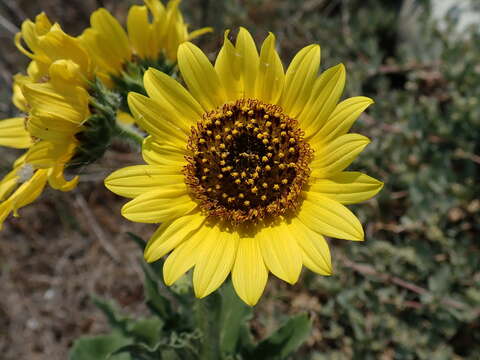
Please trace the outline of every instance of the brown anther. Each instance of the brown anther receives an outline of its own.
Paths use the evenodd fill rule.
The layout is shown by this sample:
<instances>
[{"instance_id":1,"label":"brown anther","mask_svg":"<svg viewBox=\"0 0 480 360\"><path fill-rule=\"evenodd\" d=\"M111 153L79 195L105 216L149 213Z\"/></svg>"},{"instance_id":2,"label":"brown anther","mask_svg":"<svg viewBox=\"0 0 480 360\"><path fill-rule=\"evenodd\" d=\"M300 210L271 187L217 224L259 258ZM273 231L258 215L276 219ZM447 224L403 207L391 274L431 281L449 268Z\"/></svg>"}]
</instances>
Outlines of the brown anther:
<instances>
[{"instance_id":1,"label":"brown anther","mask_svg":"<svg viewBox=\"0 0 480 360\"><path fill-rule=\"evenodd\" d=\"M241 99L234 102L229 102L211 111L205 113L202 118L192 130L188 140L186 160L188 164L184 167L185 181L191 193L206 216L224 222L233 229L243 224L247 227L260 221L272 221L279 216L290 216L297 208L301 199L301 193L310 173L309 164L313 157L313 151L304 139L304 133L296 120L289 117L278 105L266 104L254 99Z\"/></svg>"}]
</instances>

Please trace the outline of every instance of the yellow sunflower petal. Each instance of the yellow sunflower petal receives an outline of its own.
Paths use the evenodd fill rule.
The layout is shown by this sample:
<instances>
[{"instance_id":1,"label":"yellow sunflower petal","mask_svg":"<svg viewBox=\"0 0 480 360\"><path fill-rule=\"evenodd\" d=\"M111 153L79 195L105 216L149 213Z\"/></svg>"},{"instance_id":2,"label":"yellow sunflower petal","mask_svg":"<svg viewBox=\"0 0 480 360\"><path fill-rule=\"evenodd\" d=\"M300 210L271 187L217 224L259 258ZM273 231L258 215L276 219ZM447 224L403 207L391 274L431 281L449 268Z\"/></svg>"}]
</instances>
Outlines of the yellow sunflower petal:
<instances>
[{"instance_id":1,"label":"yellow sunflower petal","mask_svg":"<svg viewBox=\"0 0 480 360\"><path fill-rule=\"evenodd\" d=\"M296 218L294 218L288 226L290 231L295 237L302 253L303 263L306 267L315 272L327 276L332 274L332 268L331 257L329 247L324 237L305 226L301 221Z\"/></svg>"},{"instance_id":2,"label":"yellow sunflower petal","mask_svg":"<svg viewBox=\"0 0 480 360\"><path fill-rule=\"evenodd\" d=\"M345 169L371 141L367 137L353 133L349 134L343 135L335 139L330 143L315 150L315 157L311 164L312 172L311 178L322 178L329 177Z\"/></svg>"},{"instance_id":3,"label":"yellow sunflower petal","mask_svg":"<svg viewBox=\"0 0 480 360\"><path fill-rule=\"evenodd\" d=\"M142 154L143 158L148 164L155 165L166 165L173 166L177 168L182 168L185 164L185 160L186 150L185 146L180 148L177 143L172 143L162 140L158 142L156 138L149 136L144 139L142 147Z\"/></svg>"},{"instance_id":4,"label":"yellow sunflower petal","mask_svg":"<svg viewBox=\"0 0 480 360\"><path fill-rule=\"evenodd\" d=\"M283 65L278 54L275 49L275 37L271 32L263 43L260 54L259 69L256 81L256 98L257 98L267 103L273 104L277 103L283 91L285 74L284 73Z\"/></svg>"},{"instance_id":5,"label":"yellow sunflower petal","mask_svg":"<svg viewBox=\"0 0 480 360\"><path fill-rule=\"evenodd\" d=\"M40 169L35 172L32 177L21 185L12 195L9 199L12 201L14 216L18 216L18 209L27 205L31 203L39 197L43 190L45 186L47 179L47 170Z\"/></svg>"},{"instance_id":6,"label":"yellow sunflower petal","mask_svg":"<svg viewBox=\"0 0 480 360\"><path fill-rule=\"evenodd\" d=\"M184 241L190 238L193 233L203 224L206 218L199 212L189 215L187 215L171 221L162 223L149 240L145 250L144 257L147 262L154 262L178 246Z\"/></svg>"},{"instance_id":7,"label":"yellow sunflower petal","mask_svg":"<svg viewBox=\"0 0 480 360\"><path fill-rule=\"evenodd\" d=\"M153 57L150 51L151 47L150 38L150 33L148 30L151 25L148 19L148 10L146 6L133 5L129 9L127 17L127 30L129 39L132 46L137 55L143 58Z\"/></svg>"},{"instance_id":8,"label":"yellow sunflower petal","mask_svg":"<svg viewBox=\"0 0 480 360\"><path fill-rule=\"evenodd\" d=\"M136 120L136 123L150 134L159 139L169 139L169 141L181 144L185 144L187 135L185 131L171 121L158 103L151 99L138 93L130 92L128 95L128 101L129 107Z\"/></svg>"},{"instance_id":9,"label":"yellow sunflower petal","mask_svg":"<svg viewBox=\"0 0 480 360\"><path fill-rule=\"evenodd\" d=\"M110 53L110 57L113 57L123 62L130 60L131 52L128 37L125 31L117 20L104 8L100 8L92 13L90 20L91 26L101 34L101 40L107 41L109 42L103 44L105 50L104 53Z\"/></svg>"},{"instance_id":10,"label":"yellow sunflower petal","mask_svg":"<svg viewBox=\"0 0 480 360\"><path fill-rule=\"evenodd\" d=\"M285 224L281 223L279 225L263 229L257 236L259 236L259 243L263 258L267 267L275 276L291 284L296 283L300 274L302 266L302 255L295 238L293 238Z\"/></svg>"},{"instance_id":11,"label":"yellow sunflower petal","mask_svg":"<svg viewBox=\"0 0 480 360\"><path fill-rule=\"evenodd\" d=\"M243 88L241 79L240 64L235 47L228 38L229 30L225 31L225 32L223 45L215 61L215 70L225 90L227 99L229 101L234 101L241 98L243 94Z\"/></svg>"},{"instance_id":12,"label":"yellow sunflower petal","mask_svg":"<svg viewBox=\"0 0 480 360\"><path fill-rule=\"evenodd\" d=\"M214 233L210 232L208 236L203 241L198 251L198 255L193 274L193 283L195 294L198 298L202 298L208 295L214 291L223 283L230 272L234 263L238 245L238 234L223 231L216 226Z\"/></svg>"},{"instance_id":13,"label":"yellow sunflower petal","mask_svg":"<svg viewBox=\"0 0 480 360\"><path fill-rule=\"evenodd\" d=\"M144 74L144 85L148 95L154 100L163 105L169 116L185 130L189 132L192 125L202 118L204 112L201 106L192 96L180 83L169 76L155 69L151 68Z\"/></svg>"},{"instance_id":14,"label":"yellow sunflower petal","mask_svg":"<svg viewBox=\"0 0 480 360\"><path fill-rule=\"evenodd\" d=\"M363 241L364 237L364 233L361 224L354 214L347 208L336 201L312 192L306 192L306 198L302 204L299 212L297 216L301 222L314 231L320 234L336 238L359 241Z\"/></svg>"},{"instance_id":15,"label":"yellow sunflower petal","mask_svg":"<svg viewBox=\"0 0 480 360\"><path fill-rule=\"evenodd\" d=\"M3 224L8 215L13 211L13 207L12 202L7 200L1 203L0 204L0 230L2 230L3 226Z\"/></svg>"},{"instance_id":16,"label":"yellow sunflower petal","mask_svg":"<svg viewBox=\"0 0 480 360\"><path fill-rule=\"evenodd\" d=\"M191 40L203 35L207 33L213 32L213 28L211 27L205 27L193 31L188 34L188 39L186 40Z\"/></svg>"},{"instance_id":17,"label":"yellow sunflower petal","mask_svg":"<svg viewBox=\"0 0 480 360\"><path fill-rule=\"evenodd\" d=\"M122 215L132 221L147 223L159 223L173 219L187 214L193 210L197 205L191 199L187 192L185 183L173 185L165 186L161 189L142 194L124 205L122 208Z\"/></svg>"},{"instance_id":18,"label":"yellow sunflower petal","mask_svg":"<svg viewBox=\"0 0 480 360\"><path fill-rule=\"evenodd\" d=\"M212 65L204 53L196 46L189 42L185 42L178 47L178 63L182 76L194 98L200 103L206 112L220 106L225 102L226 98L225 92L215 71Z\"/></svg>"},{"instance_id":19,"label":"yellow sunflower petal","mask_svg":"<svg viewBox=\"0 0 480 360\"><path fill-rule=\"evenodd\" d=\"M285 85L282 97L278 103L288 115L294 118L303 110L310 97L317 76L320 63L320 47L317 45L309 45L298 52L292 61L287 70L285 78Z\"/></svg>"},{"instance_id":20,"label":"yellow sunflower petal","mask_svg":"<svg viewBox=\"0 0 480 360\"><path fill-rule=\"evenodd\" d=\"M187 240L180 244L167 258L164 264L163 273L165 284L169 286L172 284L194 266L197 260L198 249L201 244L209 234L212 229L213 228L203 225Z\"/></svg>"},{"instance_id":21,"label":"yellow sunflower petal","mask_svg":"<svg viewBox=\"0 0 480 360\"><path fill-rule=\"evenodd\" d=\"M105 186L111 191L119 195L130 198L133 198L150 191L153 191L161 187L184 183L184 175L181 173L179 168L168 166L142 165L137 165L135 166L125 167L114 172L105 179Z\"/></svg>"},{"instance_id":22,"label":"yellow sunflower petal","mask_svg":"<svg viewBox=\"0 0 480 360\"><path fill-rule=\"evenodd\" d=\"M240 238L237 253L232 271L232 280L234 288L241 299L250 306L254 306L258 301L264 290L268 279L268 271L264 262L260 248L258 239L250 237Z\"/></svg>"},{"instance_id":23,"label":"yellow sunflower petal","mask_svg":"<svg viewBox=\"0 0 480 360\"><path fill-rule=\"evenodd\" d=\"M79 176L75 176L70 180L66 180L64 174L65 164L59 164L50 169L48 173L48 181L50 186L54 189L66 192L74 189L78 184Z\"/></svg>"},{"instance_id":24,"label":"yellow sunflower petal","mask_svg":"<svg viewBox=\"0 0 480 360\"><path fill-rule=\"evenodd\" d=\"M3 178L0 182L0 201L4 200L14 191L17 186L19 182L19 177L17 173L19 169L16 167L6 175Z\"/></svg>"},{"instance_id":25,"label":"yellow sunflower petal","mask_svg":"<svg viewBox=\"0 0 480 360\"><path fill-rule=\"evenodd\" d=\"M0 120L0 146L4 146L21 149L22 148L27 148L32 145L32 140L30 135L25 127L25 117L19 117L17 118L12 118L8 119Z\"/></svg>"},{"instance_id":26,"label":"yellow sunflower petal","mask_svg":"<svg viewBox=\"0 0 480 360\"><path fill-rule=\"evenodd\" d=\"M309 142L317 144L320 143L327 143L331 141L335 138L345 134L349 131L354 122L367 107L373 104L373 100L367 97L360 96L347 99L338 104L333 111L324 125L311 138Z\"/></svg>"},{"instance_id":27,"label":"yellow sunflower petal","mask_svg":"<svg viewBox=\"0 0 480 360\"><path fill-rule=\"evenodd\" d=\"M383 183L367 175L357 172L341 172L329 178L314 180L311 185L308 191L313 192L337 201L342 204L352 204L361 202L369 199L376 195L383 187Z\"/></svg>"},{"instance_id":28,"label":"yellow sunflower petal","mask_svg":"<svg viewBox=\"0 0 480 360\"><path fill-rule=\"evenodd\" d=\"M255 96L255 86L259 65L259 57L254 40L250 34L245 28L241 27L237 36L236 45L235 47L237 55L239 58L239 63L241 82L242 80L243 96L246 98L251 98Z\"/></svg>"},{"instance_id":29,"label":"yellow sunflower petal","mask_svg":"<svg viewBox=\"0 0 480 360\"><path fill-rule=\"evenodd\" d=\"M298 119L307 137L317 132L321 127L325 123L337 104L344 89L346 76L345 73L345 68L343 64L340 64L325 71L316 81L310 99L306 105L304 110L300 113Z\"/></svg>"},{"instance_id":30,"label":"yellow sunflower petal","mask_svg":"<svg viewBox=\"0 0 480 360\"><path fill-rule=\"evenodd\" d=\"M43 140L36 143L30 147L26 154L26 163L30 164L37 168L47 169L56 165L63 156L68 149L69 145L70 144L66 143L61 145L52 143L48 141Z\"/></svg>"}]
</instances>

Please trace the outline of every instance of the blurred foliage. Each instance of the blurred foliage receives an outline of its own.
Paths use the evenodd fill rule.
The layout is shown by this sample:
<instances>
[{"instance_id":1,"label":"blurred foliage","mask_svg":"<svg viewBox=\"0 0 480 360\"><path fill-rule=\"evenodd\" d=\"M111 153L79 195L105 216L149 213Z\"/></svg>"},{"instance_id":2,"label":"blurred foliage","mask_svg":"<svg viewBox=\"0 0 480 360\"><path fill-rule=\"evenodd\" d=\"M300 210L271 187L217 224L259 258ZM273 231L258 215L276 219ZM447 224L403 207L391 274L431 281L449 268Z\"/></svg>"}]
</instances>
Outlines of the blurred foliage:
<instances>
[{"instance_id":1,"label":"blurred foliage","mask_svg":"<svg viewBox=\"0 0 480 360\"><path fill-rule=\"evenodd\" d=\"M151 317L139 318L123 315L113 302L96 298L92 300L107 318L112 330L111 334L84 337L75 341L70 354L69 360L157 360L161 359L174 360L227 360L258 359L269 360L284 359L298 348L308 336L311 330L311 321L305 313L291 317L277 330L259 342L254 342L248 323L252 316L252 309L243 303L235 293L231 283L225 284L222 289L202 300L195 299L190 278L184 277L170 288L163 285L162 275L163 261L158 261L153 264L143 264L145 279L144 283L145 299L151 313ZM144 248L145 242L136 235L130 234L134 241Z\"/></svg>"}]
</instances>

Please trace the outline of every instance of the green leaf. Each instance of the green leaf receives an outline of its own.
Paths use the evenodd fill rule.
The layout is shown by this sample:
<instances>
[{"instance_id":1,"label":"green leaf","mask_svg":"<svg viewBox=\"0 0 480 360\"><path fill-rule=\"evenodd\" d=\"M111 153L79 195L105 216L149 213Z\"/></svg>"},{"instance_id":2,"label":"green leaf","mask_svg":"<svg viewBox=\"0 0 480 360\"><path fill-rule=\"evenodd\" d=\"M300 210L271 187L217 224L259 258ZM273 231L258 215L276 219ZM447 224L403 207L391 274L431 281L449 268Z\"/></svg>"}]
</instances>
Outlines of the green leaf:
<instances>
[{"instance_id":1,"label":"green leaf","mask_svg":"<svg viewBox=\"0 0 480 360\"><path fill-rule=\"evenodd\" d=\"M134 323L130 328L129 333L134 337L146 343L148 346L153 347L158 343L161 338L161 331L163 327L164 323L161 318L155 317L149 317L151 318L142 319Z\"/></svg>"},{"instance_id":2,"label":"green leaf","mask_svg":"<svg viewBox=\"0 0 480 360\"><path fill-rule=\"evenodd\" d=\"M287 322L271 335L267 338L260 342L250 358L259 359L283 359L296 350L306 340L310 333L311 329L311 322L307 314L303 314L290 318Z\"/></svg>"},{"instance_id":3,"label":"green leaf","mask_svg":"<svg viewBox=\"0 0 480 360\"><path fill-rule=\"evenodd\" d=\"M131 343L132 340L117 333L118 334L103 335L92 337L83 337L75 341L69 355L69 360L131 360L131 357L127 354L108 356L117 350Z\"/></svg>"},{"instance_id":4,"label":"green leaf","mask_svg":"<svg viewBox=\"0 0 480 360\"><path fill-rule=\"evenodd\" d=\"M220 317L220 349L223 354L235 354L237 351L239 339L240 335L248 333L248 321L251 317L252 312L251 308L241 301L234 291L231 282L227 282L220 291L222 299L222 305ZM249 341L249 336L244 339ZM243 345L245 346L249 344L248 343Z\"/></svg>"},{"instance_id":5,"label":"green leaf","mask_svg":"<svg viewBox=\"0 0 480 360\"><path fill-rule=\"evenodd\" d=\"M153 349L143 344L140 344L132 344L126 345L120 348L113 353L114 356L123 355L127 355L134 360L153 360L162 359L158 355L158 349Z\"/></svg>"},{"instance_id":6,"label":"green leaf","mask_svg":"<svg viewBox=\"0 0 480 360\"><path fill-rule=\"evenodd\" d=\"M144 286L145 295L147 304L152 311L166 321L170 318L173 313L171 307L169 300L162 295L159 291L156 279L154 277L150 269L149 265L142 263L142 268L143 268L145 277Z\"/></svg>"},{"instance_id":7,"label":"green leaf","mask_svg":"<svg viewBox=\"0 0 480 360\"><path fill-rule=\"evenodd\" d=\"M118 330L123 334L127 335L129 328L129 323L132 321L127 317L119 313L119 311L113 301L109 301L93 296L92 299L93 303L103 312L107 319L111 327Z\"/></svg>"}]
</instances>

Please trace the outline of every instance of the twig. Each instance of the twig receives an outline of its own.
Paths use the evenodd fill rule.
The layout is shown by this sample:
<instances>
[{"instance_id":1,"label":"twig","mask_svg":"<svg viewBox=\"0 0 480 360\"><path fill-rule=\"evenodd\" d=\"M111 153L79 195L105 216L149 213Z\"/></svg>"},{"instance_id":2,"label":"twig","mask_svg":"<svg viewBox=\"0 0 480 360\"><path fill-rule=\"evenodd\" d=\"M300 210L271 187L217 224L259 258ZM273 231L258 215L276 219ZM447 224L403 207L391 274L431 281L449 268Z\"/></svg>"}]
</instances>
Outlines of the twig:
<instances>
[{"instance_id":1,"label":"twig","mask_svg":"<svg viewBox=\"0 0 480 360\"><path fill-rule=\"evenodd\" d=\"M10 21L5 17L1 14L0 15L0 26L1 26L11 34L13 35L19 32L19 28Z\"/></svg>"},{"instance_id":2,"label":"twig","mask_svg":"<svg viewBox=\"0 0 480 360\"><path fill-rule=\"evenodd\" d=\"M363 275L373 276L377 278L386 283L392 283L396 285L404 288L410 291L420 295L429 295L433 297L435 296L426 289L421 287L417 285L404 280L398 277L386 274L382 274L378 272L371 266L366 264L362 264L356 263L342 256L342 261L344 266L350 268ZM471 308L466 304L458 301L447 297L445 297L439 301L441 304L447 306L460 310L468 310ZM475 316L480 316L480 308L474 310Z\"/></svg>"},{"instance_id":3,"label":"twig","mask_svg":"<svg viewBox=\"0 0 480 360\"><path fill-rule=\"evenodd\" d=\"M77 193L75 197L76 202L79 207L83 213L91 228L93 232L99 241L99 242L102 247L109 255L114 261L119 262L120 260L119 254L107 239L104 232L96 220L84 198L81 194Z\"/></svg>"}]
</instances>

